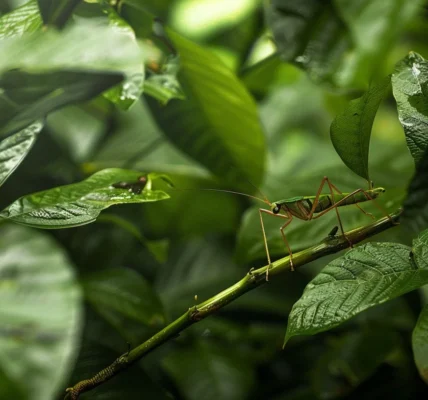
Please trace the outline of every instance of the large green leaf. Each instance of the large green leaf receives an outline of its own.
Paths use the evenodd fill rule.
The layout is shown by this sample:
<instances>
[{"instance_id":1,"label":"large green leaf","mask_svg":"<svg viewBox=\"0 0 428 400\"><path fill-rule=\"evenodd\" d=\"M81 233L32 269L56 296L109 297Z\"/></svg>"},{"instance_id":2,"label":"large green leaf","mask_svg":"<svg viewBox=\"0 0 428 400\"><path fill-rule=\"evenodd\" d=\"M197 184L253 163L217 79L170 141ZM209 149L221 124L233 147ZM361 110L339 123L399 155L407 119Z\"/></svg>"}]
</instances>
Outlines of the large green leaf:
<instances>
[{"instance_id":1,"label":"large green leaf","mask_svg":"<svg viewBox=\"0 0 428 400\"><path fill-rule=\"evenodd\" d=\"M151 288L148 282L139 274L132 270L124 268L106 269L81 278L81 282L84 290L85 296L97 311L102 315L104 310L111 309L127 317L146 325L151 325L164 322L162 304Z\"/></svg>"},{"instance_id":2,"label":"large green leaf","mask_svg":"<svg viewBox=\"0 0 428 400\"><path fill-rule=\"evenodd\" d=\"M397 103L399 118L405 132L407 145L416 163L420 161L425 151L428 147L428 63L423 57L416 53L412 52L398 63L395 68L392 78L392 83L393 93Z\"/></svg>"},{"instance_id":3,"label":"large green leaf","mask_svg":"<svg viewBox=\"0 0 428 400\"><path fill-rule=\"evenodd\" d=\"M43 116L60 105L84 100L119 82L130 68L141 68L141 53L135 41L126 34L94 22L74 26L60 34L52 29L46 31L0 41L0 76L2 86L6 85L5 92L0 99L0 114L3 125L11 119L15 118L10 127L2 127L3 132L21 129L31 123L29 119L38 114L36 118ZM64 83L74 89L64 91ZM24 114L23 122L17 116L18 112ZM23 87L23 83L29 87ZM89 82L92 77L93 83Z\"/></svg>"},{"instance_id":4,"label":"large green leaf","mask_svg":"<svg viewBox=\"0 0 428 400\"><path fill-rule=\"evenodd\" d=\"M136 171L117 169L106 169L94 174L82 182L56 188L25 196L17 200L0 213L1 217L17 223L42 228L51 229L66 228L86 224L94 221L102 210L116 204L153 202L166 199L170 196L161 190L152 190L152 181L157 178L156 174L146 174ZM147 185L137 183L143 175L147 177Z\"/></svg>"},{"instance_id":5,"label":"large green leaf","mask_svg":"<svg viewBox=\"0 0 428 400\"><path fill-rule=\"evenodd\" d=\"M267 9L268 20L281 55L287 61L292 61L307 71L314 80L325 82L341 87L365 87L369 78L379 68L379 64L404 27L418 11L421 1L404 2L400 0L393 0L386 2L382 0L367 1L359 0L351 2L344 0L271 0Z\"/></svg>"},{"instance_id":6,"label":"large green leaf","mask_svg":"<svg viewBox=\"0 0 428 400\"><path fill-rule=\"evenodd\" d=\"M424 381L428 383L428 305L426 305L421 312L418 320L413 332L412 339L412 343L415 361L418 369L421 376Z\"/></svg>"},{"instance_id":7,"label":"large green leaf","mask_svg":"<svg viewBox=\"0 0 428 400\"><path fill-rule=\"evenodd\" d=\"M427 233L415 241L414 254L414 262L409 258L410 248L401 244L391 243L369 243L351 250L343 256L331 262L309 283L300 299L294 306L290 314L285 339L285 343L294 335L312 335L335 327L368 308L385 302L422 286L428 282L428 263L426 258L428 239Z\"/></svg>"},{"instance_id":8,"label":"large green leaf","mask_svg":"<svg viewBox=\"0 0 428 400\"><path fill-rule=\"evenodd\" d=\"M424 155L417 165L413 179L412 179L408 188L408 194L404 204L403 214L401 220L404 225L414 232L419 232L424 229L428 228L428 147Z\"/></svg>"},{"instance_id":9,"label":"large green leaf","mask_svg":"<svg viewBox=\"0 0 428 400\"><path fill-rule=\"evenodd\" d=\"M60 28L63 27L71 15L74 9L82 0L38 0L39 9L43 19L45 25L51 25L56 26Z\"/></svg>"},{"instance_id":10,"label":"large green leaf","mask_svg":"<svg viewBox=\"0 0 428 400\"><path fill-rule=\"evenodd\" d=\"M74 360L78 336L80 330L81 294L73 274L72 267L62 251L53 240L44 234L26 228L15 226L2 227L0 243L0 299L2 306L0 316L0 398L46 400L53 399L70 371Z\"/></svg>"},{"instance_id":11,"label":"large green leaf","mask_svg":"<svg viewBox=\"0 0 428 400\"><path fill-rule=\"evenodd\" d=\"M263 178L265 159L265 142L255 102L245 88L236 77L222 62L217 56L200 46L172 32L170 37L180 56L181 67L178 77L187 99L183 101L174 100L163 108L151 99L149 103L157 122L172 143L203 165L220 178L234 187L238 187L249 180L258 186Z\"/></svg>"},{"instance_id":12,"label":"large green leaf","mask_svg":"<svg viewBox=\"0 0 428 400\"><path fill-rule=\"evenodd\" d=\"M390 87L390 78L388 77L379 83L371 86L369 90L361 97L351 101L342 114L336 116L331 125L330 132L332 142L337 152L347 166L358 175L370 181L368 164L370 137L375 116L382 100L386 95Z\"/></svg>"},{"instance_id":13,"label":"large green leaf","mask_svg":"<svg viewBox=\"0 0 428 400\"><path fill-rule=\"evenodd\" d=\"M42 25L42 21L37 3L37 0L30 0L29 2L4 15L0 19L0 39L16 36L21 36L25 33L31 33L40 29Z\"/></svg>"},{"instance_id":14,"label":"large green leaf","mask_svg":"<svg viewBox=\"0 0 428 400\"><path fill-rule=\"evenodd\" d=\"M251 366L246 362L238 357L232 349L227 349L217 345L211 344L206 341L200 341L190 347L177 350L168 356L163 363L168 373L171 375L184 398L191 400L215 400L219 399L228 400L239 400L247 398L252 385L253 377Z\"/></svg>"},{"instance_id":15,"label":"large green leaf","mask_svg":"<svg viewBox=\"0 0 428 400\"><path fill-rule=\"evenodd\" d=\"M34 124L23 130L7 138L0 142L0 187L19 165L23 160L31 149L37 137L43 126L41 122Z\"/></svg>"}]
</instances>

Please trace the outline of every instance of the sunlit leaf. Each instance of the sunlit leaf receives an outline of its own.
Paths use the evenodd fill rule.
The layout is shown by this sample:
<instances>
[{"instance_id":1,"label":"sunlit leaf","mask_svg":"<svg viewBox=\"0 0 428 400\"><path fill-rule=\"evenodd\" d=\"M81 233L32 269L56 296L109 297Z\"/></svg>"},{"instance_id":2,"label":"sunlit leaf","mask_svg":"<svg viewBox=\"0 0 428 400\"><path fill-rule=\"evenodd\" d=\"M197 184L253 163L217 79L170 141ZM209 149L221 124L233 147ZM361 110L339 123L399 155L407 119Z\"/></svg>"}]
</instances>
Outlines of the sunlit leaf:
<instances>
[{"instance_id":1,"label":"sunlit leaf","mask_svg":"<svg viewBox=\"0 0 428 400\"><path fill-rule=\"evenodd\" d=\"M19 165L23 160L31 149L37 137L43 126L42 123L35 123L27 128L5 139L0 142L0 187Z\"/></svg>"},{"instance_id":2,"label":"sunlit leaf","mask_svg":"<svg viewBox=\"0 0 428 400\"><path fill-rule=\"evenodd\" d=\"M426 305L421 312L418 320L413 332L412 339L412 343L413 349L416 365L422 378L426 382L428 383L428 305Z\"/></svg>"},{"instance_id":3,"label":"sunlit leaf","mask_svg":"<svg viewBox=\"0 0 428 400\"><path fill-rule=\"evenodd\" d=\"M17 200L0 213L0 217L22 224L41 228L52 229L64 228L82 225L94 221L102 210L116 204L153 202L166 199L170 196L163 191L151 189L152 180L149 175L136 171L117 169L107 169L96 173L84 181L25 196ZM139 179L143 176L147 177L147 184L140 183Z\"/></svg>"},{"instance_id":4,"label":"sunlit leaf","mask_svg":"<svg viewBox=\"0 0 428 400\"><path fill-rule=\"evenodd\" d=\"M422 2L418 1L411 2L375 0L369 2L362 0L350 2L345 0L328 1L310 0L271 0L267 9L268 22L273 32L276 43L284 60L293 62L307 71L311 78L317 81L341 87L365 87L370 77L376 70L394 41L405 26L417 12Z\"/></svg>"},{"instance_id":5,"label":"sunlit leaf","mask_svg":"<svg viewBox=\"0 0 428 400\"><path fill-rule=\"evenodd\" d=\"M309 283L300 299L294 306L290 315L285 339L285 343L294 335L310 335L330 329L341 324L360 312L375 305L380 304L422 286L428 282L428 265L426 257L427 238L420 237L419 241L420 245L414 249L416 263L410 259L410 248L401 244L391 243L369 243L351 250L343 256L331 262Z\"/></svg>"},{"instance_id":6,"label":"sunlit leaf","mask_svg":"<svg viewBox=\"0 0 428 400\"><path fill-rule=\"evenodd\" d=\"M369 154L369 146L373 122L379 106L382 100L386 95L390 87L390 78L388 77L379 83L371 86L369 90L361 97L351 101L342 114L336 116L331 125L330 132L333 145L345 164L353 171L370 182L368 162Z\"/></svg>"},{"instance_id":7,"label":"sunlit leaf","mask_svg":"<svg viewBox=\"0 0 428 400\"><path fill-rule=\"evenodd\" d=\"M248 179L256 185L260 184L264 172L265 156L265 142L255 102L233 73L212 53L200 46L172 32L170 37L180 56L180 69L178 77L186 97L185 101L174 100L163 108L152 100L149 103L157 122L172 143L234 187L248 185Z\"/></svg>"},{"instance_id":8,"label":"sunlit leaf","mask_svg":"<svg viewBox=\"0 0 428 400\"><path fill-rule=\"evenodd\" d=\"M44 234L22 227L8 226L2 228L0 243L0 299L2 306L0 317L0 398L35 400L42 399L54 399L69 372L74 360L78 335L80 330L81 294L73 273L72 267L64 253L53 240ZM16 393L9 393L15 388L20 388ZM5 375L10 382L3 381Z\"/></svg>"},{"instance_id":9,"label":"sunlit leaf","mask_svg":"<svg viewBox=\"0 0 428 400\"><path fill-rule=\"evenodd\" d=\"M37 0L31 0L12 11L0 17L0 39L16 36L21 36L25 33L31 33L40 29L42 25L42 21L37 2Z\"/></svg>"},{"instance_id":10,"label":"sunlit leaf","mask_svg":"<svg viewBox=\"0 0 428 400\"><path fill-rule=\"evenodd\" d=\"M428 147L428 63L423 57L416 53L412 52L396 65L392 78L392 83L393 93L397 103L399 118L405 132L407 145L416 163L420 161L424 153Z\"/></svg>"},{"instance_id":11,"label":"sunlit leaf","mask_svg":"<svg viewBox=\"0 0 428 400\"><path fill-rule=\"evenodd\" d=\"M124 268L115 268L93 273L82 277L81 281L84 291L85 297L102 316L104 310L110 309L146 325L152 325L164 321L162 306L158 298L155 294L146 280L139 274L132 270Z\"/></svg>"}]
</instances>

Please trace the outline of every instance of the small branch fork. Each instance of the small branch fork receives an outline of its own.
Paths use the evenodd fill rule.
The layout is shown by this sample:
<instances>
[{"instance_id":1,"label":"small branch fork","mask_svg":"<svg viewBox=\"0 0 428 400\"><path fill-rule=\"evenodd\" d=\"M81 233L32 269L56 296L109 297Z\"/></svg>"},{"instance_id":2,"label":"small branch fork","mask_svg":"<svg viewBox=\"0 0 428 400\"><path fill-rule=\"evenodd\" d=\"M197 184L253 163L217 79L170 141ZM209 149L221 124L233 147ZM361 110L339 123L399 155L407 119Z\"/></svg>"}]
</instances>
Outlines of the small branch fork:
<instances>
[{"instance_id":1,"label":"small branch fork","mask_svg":"<svg viewBox=\"0 0 428 400\"><path fill-rule=\"evenodd\" d=\"M78 400L80 395L96 387L109 380L167 341L177 337L180 332L216 312L244 294L266 283L266 271L269 267L268 265L255 270L251 270L240 281L206 301L190 308L181 316L145 342L116 359L112 364L98 373L92 378L80 382L66 390L65 400ZM294 254L293 261L294 269L329 254L333 254L349 247L349 240L356 244L370 237L397 225L402 209L369 225L352 230L341 236L328 236L319 244ZM291 269L290 257L288 256L273 263L269 270L269 276L275 276Z\"/></svg>"}]
</instances>

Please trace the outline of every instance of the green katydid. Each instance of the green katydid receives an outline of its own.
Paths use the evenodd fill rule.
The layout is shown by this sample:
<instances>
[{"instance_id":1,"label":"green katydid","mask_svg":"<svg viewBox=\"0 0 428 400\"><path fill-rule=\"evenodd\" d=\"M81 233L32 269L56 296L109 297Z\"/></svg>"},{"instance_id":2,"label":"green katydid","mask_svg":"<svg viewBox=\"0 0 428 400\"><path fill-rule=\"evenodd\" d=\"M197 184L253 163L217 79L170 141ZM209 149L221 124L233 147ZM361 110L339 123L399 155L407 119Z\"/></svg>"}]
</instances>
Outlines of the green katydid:
<instances>
[{"instance_id":1,"label":"green katydid","mask_svg":"<svg viewBox=\"0 0 428 400\"><path fill-rule=\"evenodd\" d=\"M330 181L327 177L324 177L315 196L300 196L271 202L263 195L264 199L243 193L225 190L211 189L202 189L224 192L233 193L253 198L263 202L269 205L270 210L259 208L260 221L268 263L268 267L266 273L266 280L268 280L269 269L272 265L263 220L263 214L268 214L285 220L284 224L280 227L282 237L290 256L290 262L291 270L294 270L292 252L285 234L284 229L290 224L294 217L302 220L309 221L320 217L330 211L334 209L336 213L342 235L346 238L343 228L342 222L339 214L338 207L349 205L354 205L360 209L363 213L373 218L373 215L363 210L358 204L359 203L373 200L386 190L380 187L366 190L362 189L358 189L350 193L343 193L334 185ZM327 183L330 194L322 194L323 187ZM349 242L351 247L353 243Z\"/></svg>"}]
</instances>

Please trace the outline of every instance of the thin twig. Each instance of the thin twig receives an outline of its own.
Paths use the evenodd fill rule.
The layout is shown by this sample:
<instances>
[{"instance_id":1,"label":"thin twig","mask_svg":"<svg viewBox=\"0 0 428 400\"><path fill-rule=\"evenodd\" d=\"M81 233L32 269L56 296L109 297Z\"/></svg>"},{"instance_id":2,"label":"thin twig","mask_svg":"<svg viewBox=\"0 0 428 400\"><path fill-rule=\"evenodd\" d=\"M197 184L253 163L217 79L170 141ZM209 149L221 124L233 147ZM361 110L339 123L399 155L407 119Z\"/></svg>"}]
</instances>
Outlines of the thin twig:
<instances>
[{"instance_id":1,"label":"thin twig","mask_svg":"<svg viewBox=\"0 0 428 400\"><path fill-rule=\"evenodd\" d=\"M242 279L232 286L200 304L190 308L181 316L145 342L117 359L109 366L90 379L82 381L67 390L65 399L77 400L80 394L96 387L118 374L167 341L176 337L183 330L209 316L249 291L266 283L266 270L268 266L249 271ZM346 237L329 235L322 243L304 250L293 255L293 262L294 268L300 267L324 256L338 252L349 247L349 242L356 244L372 236L388 229L398 224L402 209L369 225L352 230L346 233ZM290 270L290 257L285 257L273 263L269 271L269 276L272 277Z\"/></svg>"}]
</instances>

